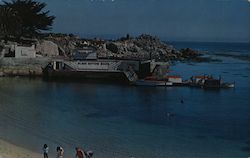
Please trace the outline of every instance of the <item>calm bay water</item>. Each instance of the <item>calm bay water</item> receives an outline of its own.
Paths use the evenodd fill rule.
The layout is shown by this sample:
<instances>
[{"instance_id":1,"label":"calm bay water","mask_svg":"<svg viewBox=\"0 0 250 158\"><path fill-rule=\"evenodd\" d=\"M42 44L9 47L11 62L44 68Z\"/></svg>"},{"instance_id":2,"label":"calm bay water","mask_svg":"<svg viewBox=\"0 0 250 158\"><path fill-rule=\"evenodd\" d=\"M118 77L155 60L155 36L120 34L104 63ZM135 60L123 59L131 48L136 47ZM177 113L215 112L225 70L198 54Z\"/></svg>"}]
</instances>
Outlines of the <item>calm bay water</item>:
<instances>
[{"instance_id":1,"label":"calm bay water","mask_svg":"<svg viewBox=\"0 0 250 158\"><path fill-rule=\"evenodd\" d=\"M56 145L62 145L65 149L65 157L74 157L74 146L81 146L88 150L93 150L96 158L126 158L130 157L143 158L179 158L183 157L190 158L247 158L250 154L250 62L231 58L212 56L223 60L223 62L201 63L178 63L171 68L173 74L179 74L186 78L192 75L210 74L221 75L227 81L236 81L236 88L216 91L206 91L201 89L182 87L163 88L123 86L115 84L54 82L47 82L38 79L34 80L19 78L0 78L0 138L40 153L42 145L47 142L51 151L50 155L54 158ZM239 46L232 51L236 52L244 49ZM216 47L209 52L215 52L220 49ZM179 101L184 99L184 105Z\"/></svg>"}]
</instances>

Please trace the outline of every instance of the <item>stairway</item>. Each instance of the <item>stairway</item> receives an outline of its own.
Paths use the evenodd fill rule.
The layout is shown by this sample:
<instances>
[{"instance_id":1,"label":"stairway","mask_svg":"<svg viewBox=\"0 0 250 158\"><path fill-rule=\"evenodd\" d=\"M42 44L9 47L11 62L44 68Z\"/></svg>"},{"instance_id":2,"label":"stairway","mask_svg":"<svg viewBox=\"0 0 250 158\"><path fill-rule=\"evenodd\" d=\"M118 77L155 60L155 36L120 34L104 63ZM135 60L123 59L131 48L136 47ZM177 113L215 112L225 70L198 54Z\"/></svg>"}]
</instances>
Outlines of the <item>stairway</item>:
<instances>
[{"instance_id":1,"label":"stairway","mask_svg":"<svg viewBox=\"0 0 250 158\"><path fill-rule=\"evenodd\" d=\"M118 69L122 62L120 61L116 62L115 62L109 65L109 70L118 70Z\"/></svg>"},{"instance_id":2,"label":"stairway","mask_svg":"<svg viewBox=\"0 0 250 158\"><path fill-rule=\"evenodd\" d=\"M134 82L138 80L138 77L136 73L132 70L127 70L129 71L124 71L124 73L126 76L129 82Z\"/></svg>"}]
</instances>

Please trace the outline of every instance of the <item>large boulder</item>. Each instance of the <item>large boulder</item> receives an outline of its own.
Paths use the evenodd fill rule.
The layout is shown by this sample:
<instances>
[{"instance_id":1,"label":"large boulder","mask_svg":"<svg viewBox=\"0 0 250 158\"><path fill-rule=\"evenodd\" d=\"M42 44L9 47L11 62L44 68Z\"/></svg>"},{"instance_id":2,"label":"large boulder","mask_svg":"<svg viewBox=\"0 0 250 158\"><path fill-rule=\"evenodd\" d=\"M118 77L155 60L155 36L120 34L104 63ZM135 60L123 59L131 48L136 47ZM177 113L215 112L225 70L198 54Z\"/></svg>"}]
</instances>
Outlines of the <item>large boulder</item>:
<instances>
[{"instance_id":1,"label":"large boulder","mask_svg":"<svg viewBox=\"0 0 250 158\"><path fill-rule=\"evenodd\" d=\"M38 43L40 44L37 44L37 52L41 53L41 55L46 56L52 57L54 56L58 56L59 54L59 50L58 45L51 41L45 40L42 41Z\"/></svg>"},{"instance_id":2,"label":"large boulder","mask_svg":"<svg viewBox=\"0 0 250 158\"><path fill-rule=\"evenodd\" d=\"M172 59L175 59L178 55L177 56L178 51L173 47L161 41L159 38L148 35L143 34L143 35L133 38L124 38L114 41L110 42L106 42L104 49L100 48L102 50L98 51L98 56L101 57L111 57L125 59L139 59L143 60L148 59L155 59L158 61L168 61Z\"/></svg>"},{"instance_id":3,"label":"large boulder","mask_svg":"<svg viewBox=\"0 0 250 158\"><path fill-rule=\"evenodd\" d=\"M181 49L180 52L181 57L185 58L186 59L194 59L200 56L201 54L197 51L190 48L184 48L186 49Z\"/></svg>"}]
</instances>

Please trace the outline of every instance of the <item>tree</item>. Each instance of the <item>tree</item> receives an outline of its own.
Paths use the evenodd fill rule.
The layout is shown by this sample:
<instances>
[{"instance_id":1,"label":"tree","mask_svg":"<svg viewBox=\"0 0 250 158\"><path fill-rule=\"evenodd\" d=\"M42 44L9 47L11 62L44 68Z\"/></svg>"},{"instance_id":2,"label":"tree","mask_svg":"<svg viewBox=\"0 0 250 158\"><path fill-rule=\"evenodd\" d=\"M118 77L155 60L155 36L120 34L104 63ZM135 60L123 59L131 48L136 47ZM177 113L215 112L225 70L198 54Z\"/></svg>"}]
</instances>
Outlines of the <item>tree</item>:
<instances>
[{"instance_id":1,"label":"tree","mask_svg":"<svg viewBox=\"0 0 250 158\"><path fill-rule=\"evenodd\" d=\"M6 10L3 10L6 14L8 9L10 13L8 13L12 20L8 21L9 20L2 21L1 19L0 24L7 27L11 26L15 24L15 22L18 22L20 27L6 31L11 35L14 34L17 36L19 36L32 37L37 35L43 31L51 30L53 22L55 18L54 16L49 16L49 11L43 11L47 4L43 3L37 2L33 0L13 0L10 2L4 1L4 4L0 7L2 7Z\"/></svg>"},{"instance_id":2,"label":"tree","mask_svg":"<svg viewBox=\"0 0 250 158\"><path fill-rule=\"evenodd\" d=\"M0 36L6 37L7 36L15 36L21 33L19 28L21 27L21 19L18 17L16 12L12 9L8 7L1 5L0 6Z\"/></svg>"}]
</instances>

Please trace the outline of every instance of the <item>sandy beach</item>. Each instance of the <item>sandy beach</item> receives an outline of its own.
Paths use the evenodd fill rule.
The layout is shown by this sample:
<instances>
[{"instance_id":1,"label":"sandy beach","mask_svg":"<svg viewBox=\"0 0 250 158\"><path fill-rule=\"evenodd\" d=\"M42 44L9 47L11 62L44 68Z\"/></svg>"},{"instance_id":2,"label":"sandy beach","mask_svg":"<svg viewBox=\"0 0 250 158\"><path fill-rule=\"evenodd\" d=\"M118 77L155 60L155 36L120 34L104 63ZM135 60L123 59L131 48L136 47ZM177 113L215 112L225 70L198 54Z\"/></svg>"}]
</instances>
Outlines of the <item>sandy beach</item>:
<instances>
[{"instance_id":1,"label":"sandy beach","mask_svg":"<svg viewBox=\"0 0 250 158\"><path fill-rule=\"evenodd\" d=\"M0 140L0 158L40 158L44 156L41 154L36 153L20 147L14 145L2 140Z\"/></svg>"}]
</instances>

